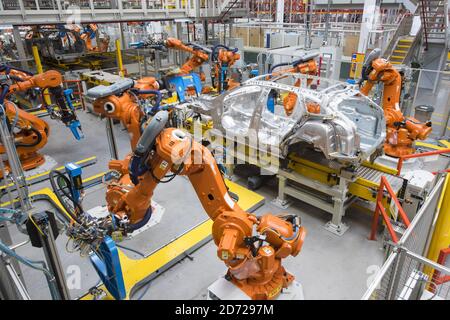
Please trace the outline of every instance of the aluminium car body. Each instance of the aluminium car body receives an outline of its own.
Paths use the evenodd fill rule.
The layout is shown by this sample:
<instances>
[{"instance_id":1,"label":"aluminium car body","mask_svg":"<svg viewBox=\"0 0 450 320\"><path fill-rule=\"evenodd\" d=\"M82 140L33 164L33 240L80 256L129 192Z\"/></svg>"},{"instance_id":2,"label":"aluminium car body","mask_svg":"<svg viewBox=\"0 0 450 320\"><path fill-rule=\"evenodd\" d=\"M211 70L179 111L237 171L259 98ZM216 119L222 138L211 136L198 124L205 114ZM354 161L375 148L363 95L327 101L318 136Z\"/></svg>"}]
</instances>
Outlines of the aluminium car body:
<instances>
[{"instance_id":1,"label":"aluminium car body","mask_svg":"<svg viewBox=\"0 0 450 320\"><path fill-rule=\"evenodd\" d=\"M280 155L283 159L297 144L308 145L321 152L328 160L332 160L343 166L355 166L381 150L385 139L385 122L382 108L367 97L360 95L354 86L344 83L338 83L322 90L314 90L290 85L283 82L287 75L276 79L266 80L266 76L262 76L246 81L242 86L214 98L198 98L188 104L198 112L210 115L214 123L214 128L218 129L228 137L234 137L248 139L252 134L257 136L259 149L279 149ZM297 103L292 114L287 117L282 104L282 98L289 93L297 95ZM320 113L309 113L307 106L310 102L320 105ZM289 74L288 76L303 77L297 74Z\"/></svg>"}]
</instances>

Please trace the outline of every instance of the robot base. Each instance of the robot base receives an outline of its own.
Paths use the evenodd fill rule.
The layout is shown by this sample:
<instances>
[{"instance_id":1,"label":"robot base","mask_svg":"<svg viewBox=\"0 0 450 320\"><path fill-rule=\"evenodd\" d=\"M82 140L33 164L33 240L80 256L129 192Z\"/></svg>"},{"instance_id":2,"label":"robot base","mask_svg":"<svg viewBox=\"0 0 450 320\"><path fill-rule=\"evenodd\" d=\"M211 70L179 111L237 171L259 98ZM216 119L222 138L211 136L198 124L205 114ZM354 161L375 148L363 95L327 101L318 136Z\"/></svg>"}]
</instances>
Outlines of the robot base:
<instances>
[{"instance_id":1,"label":"robot base","mask_svg":"<svg viewBox=\"0 0 450 320\"><path fill-rule=\"evenodd\" d=\"M147 224L135 231L129 234L127 238L130 239L142 233L148 229L156 225L161 221L165 211L165 208L156 202L152 200L152 205L151 203L153 213L150 219ZM90 215L98 219L106 216L110 214L106 206L96 206L96 207L89 209L88 212Z\"/></svg>"},{"instance_id":2,"label":"robot base","mask_svg":"<svg viewBox=\"0 0 450 320\"><path fill-rule=\"evenodd\" d=\"M25 173L25 177L31 176L45 172L50 170L57 164L55 160L48 156L44 156L38 153L30 154L27 158L20 159L21 165ZM9 172L11 171L8 161L5 161L5 170ZM3 172L0 172L0 179L4 178L3 177ZM50 160L50 163L46 162Z\"/></svg>"},{"instance_id":3,"label":"robot base","mask_svg":"<svg viewBox=\"0 0 450 320\"><path fill-rule=\"evenodd\" d=\"M208 287L208 291L207 300L250 300L250 297L246 295L243 291L236 287L232 282L228 281L222 276L212 284ZM281 293L275 300L304 300L304 297L302 285L298 282L294 280L288 288L283 289Z\"/></svg>"}]
</instances>

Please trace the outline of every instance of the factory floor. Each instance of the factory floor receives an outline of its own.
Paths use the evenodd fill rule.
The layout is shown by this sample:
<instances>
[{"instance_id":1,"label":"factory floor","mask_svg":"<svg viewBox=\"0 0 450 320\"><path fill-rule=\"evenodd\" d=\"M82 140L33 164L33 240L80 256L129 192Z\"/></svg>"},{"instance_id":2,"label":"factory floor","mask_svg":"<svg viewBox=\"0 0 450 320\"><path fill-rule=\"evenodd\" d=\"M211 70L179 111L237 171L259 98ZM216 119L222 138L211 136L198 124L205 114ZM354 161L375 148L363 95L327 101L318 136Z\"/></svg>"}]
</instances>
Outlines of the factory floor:
<instances>
[{"instance_id":1,"label":"factory floor","mask_svg":"<svg viewBox=\"0 0 450 320\"><path fill-rule=\"evenodd\" d=\"M443 74L435 91L430 89L420 88L418 89L415 101L415 106L424 105L433 106L434 110L431 119L433 127L433 132L432 136L439 138L446 136L448 139L450 128L450 120L448 112L450 108L450 74ZM424 78L429 77L434 78L435 74L431 73L433 76L424 72Z\"/></svg>"},{"instance_id":2,"label":"factory floor","mask_svg":"<svg viewBox=\"0 0 450 320\"><path fill-rule=\"evenodd\" d=\"M302 251L297 257L290 257L284 260L284 264L303 286L305 299L358 299L362 297L371 279L383 262L384 256L381 241L368 241L371 222L371 215L353 208L349 209L344 219L351 228L341 237L324 230L323 225L332 218L329 214L305 203L296 201L286 211L299 215L308 232ZM183 177L176 177L171 183L159 185L155 193L154 200L166 209L160 223L130 240L120 243L146 254L155 250L207 218L188 180ZM225 267L216 255L216 247L213 242L209 242L188 257L184 259L152 281L142 299L205 299L208 286L225 273ZM54 158L59 165L84 159L95 155L98 159L96 164L83 169L83 177L88 177L106 170L110 157L105 130L105 121L91 114L79 112L79 116L86 138L81 141L76 141L64 126L48 118L51 129L48 145L41 152ZM69 253L66 249L67 237L63 234L57 238L58 249L70 289L71 299L77 299L98 283L99 279L87 257L80 257L79 253ZM40 272L21 265L26 284L32 299L50 299L50 294L44 276ZM270 184L256 191L265 197L265 204L256 210L257 215L267 212L278 213L278 209L269 202L276 197L276 185ZM85 209L104 204L104 189L98 186L89 190L84 205ZM130 150L128 133L118 123L115 127L118 148L122 157ZM18 253L33 260L43 260L43 251L28 244L17 249ZM20 233L12 225L9 229L14 243L26 240L26 236ZM47 181L31 187L33 192L51 185ZM38 210L50 207L47 202L38 201L34 203ZM138 259L138 255L128 251L124 252L131 257ZM236 182L245 185L245 181L241 179ZM142 294L139 290L134 298Z\"/></svg>"}]
</instances>

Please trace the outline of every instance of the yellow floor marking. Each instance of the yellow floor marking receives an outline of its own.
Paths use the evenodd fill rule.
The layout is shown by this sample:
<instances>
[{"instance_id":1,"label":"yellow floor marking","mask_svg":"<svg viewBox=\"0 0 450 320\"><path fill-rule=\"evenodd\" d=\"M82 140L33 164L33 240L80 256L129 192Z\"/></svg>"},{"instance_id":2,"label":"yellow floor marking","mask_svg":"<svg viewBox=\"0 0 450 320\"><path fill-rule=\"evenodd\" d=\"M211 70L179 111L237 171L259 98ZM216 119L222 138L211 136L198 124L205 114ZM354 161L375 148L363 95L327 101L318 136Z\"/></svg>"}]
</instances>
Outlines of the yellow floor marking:
<instances>
[{"instance_id":1,"label":"yellow floor marking","mask_svg":"<svg viewBox=\"0 0 450 320\"><path fill-rule=\"evenodd\" d=\"M417 146L433 149L438 150L446 149L445 147L441 147L437 145L432 144L419 141L416 141L415 144Z\"/></svg>"},{"instance_id":2,"label":"yellow floor marking","mask_svg":"<svg viewBox=\"0 0 450 320\"><path fill-rule=\"evenodd\" d=\"M26 176L26 180L27 182L41 177L44 176L49 175L50 171L47 171L42 173L27 177ZM92 161L92 160L96 159L96 156L93 156L76 162L74 162L75 164L80 165L86 162ZM1 185L0 190L6 189L5 188L13 186L13 183L11 183L6 186L2 186ZM54 169L51 170L62 170L66 167L63 166L61 166Z\"/></svg>"},{"instance_id":3,"label":"yellow floor marking","mask_svg":"<svg viewBox=\"0 0 450 320\"><path fill-rule=\"evenodd\" d=\"M439 140L439 143L443 144L446 148L450 148L450 141L446 140Z\"/></svg>"}]
</instances>

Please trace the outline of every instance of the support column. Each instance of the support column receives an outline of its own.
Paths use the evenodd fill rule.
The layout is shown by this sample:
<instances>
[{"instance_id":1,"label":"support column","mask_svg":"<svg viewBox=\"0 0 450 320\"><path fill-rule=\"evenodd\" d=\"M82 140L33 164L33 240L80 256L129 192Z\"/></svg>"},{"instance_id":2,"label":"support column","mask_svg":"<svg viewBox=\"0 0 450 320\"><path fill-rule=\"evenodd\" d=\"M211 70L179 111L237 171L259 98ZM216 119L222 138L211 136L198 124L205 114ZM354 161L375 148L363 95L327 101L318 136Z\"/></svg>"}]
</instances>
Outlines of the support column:
<instances>
[{"instance_id":1,"label":"support column","mask_svg":"<svg viewBox=\"0 0 450 320\"><path fill-rule=\"evenodd\" d=\"M176 22L176 38L179 39L183 41L183 23L181 22ZM181 52L178 50L170 50L172 51L173 59L174 63L177 65L181 65Z\"/></svg>"},{"instance_id":2,"label":"support column","mask_svg":"<svg viewBox=\"0 0 450 320\"><path fill-rule=\"evenodd\" d=\"M304 2L306 7L305 10L305 23L306 21L305 28L305 49L309 49L311 48L312 38L312 13L312 0L308 0Z\"/></svg>"},{"instance_id":3,"label":"support column","mask_svg":"<svg viewBox=\"0 0 450 320\"><path fill-rule=\"evenodd\" d=\"M201 6L200 1L201 0L194 0L195 10L195 18L197 19L195 19L197 22L200 17L201 16L200 11Z\"/></svg>"},{"instance_id":4,"label":"support column","mask_svg":"<svg viewBox=\"0 0 450 320\"><path fill-rule=\"evenodd\" d=\"M287 199L285 191L287 184L287 178L280 174L278 176L277 174L278 182L278 195L271 203L277 207L284 209L287 209L290 205L290 201Z\"/></svg>"},{"instance_id":5,"label":"support column","mask_svg":"<svg viewBox=\"0 0 450 320\"><path fill-rule=\"evenodd\" d=\"M325 32L323 40L323 44L324 46L328 45L328 35L330 27L330 18L331 0L328 0L327 5L327 11L325 19Z\"/></svg>"},{"instance_id":6,"label":"support column","mask_svg":"<svg viewBox=\"0 0 450 320\"><path fill-rule=\"evenodd\" d=\"M89 0L89 2L91 13L91 17L94 18L95 18L95 11L94 2L93 0Z\"/></svg>"},{"instance_id":7,"label":"support column","mask_svg":"<svg viewBox=\"0 0 450 320\"><path fill-rule=\"evenodd\" d=\"M124 29L123 29L124 27L122 22L119 22L119 33L121 48L126 48L125 43Z\"/></svg>"},{"instance_id":8,"label":"support column","mask_svg":"<svg viewBox=\"0 0 450 320\"><path fill-rule=\"evenodd\" d=\"M19 57L21 65L22 68L27 70L28 69L28 65L25 60L27 59L26 53L24 47L23 42L21 38L20 33L18 26L13 26L13 32L14 42L15 42Z\"/></svg>"},{"instance_id":9,"label":"support column","mask_svg":"<svg viewBox=\"0 0 450 320\"><path fill-rule=\"evenodd\" d=\"M277 7L276 22L279 23L283 23L284 21L284 2L286 1L282 0L284 1L277 1Z\"/></svg>"},{"instance_id":10,"label":"support column","mask_svg":"<svg viewBox=\"0 0 450 320\"><path fill-rule=\"evenodd\" d=\"M204 20L203 21L203 25L204 37L204 41L207 46L208 42L208 20L206 19Z\"/></svg>"},{"instance_id":11,"label":"support column","mask_svg":"<svg viewBox=\"0 0 450 320\"><path fill-rule=\"evenodd\" d=\"M380 0L364 0L364 7L362 20L358 48L358 53L365 53L368 47L370 33L376 26L377 18L379 14L380 4Z\"/></svg>"},{"instance_id":12,"label":"support column","mask_svg":"<svg viewBox=\"0 0 450 320\"><path fill-rule=\"evenodd\" d=\"M126 73L124 67L123 63L121 47L120 40L116 40L115 44L116 46L116 56L118 67L119 75L122 77L124 77Z\"/></svg>"},{"instance_id":13,"label":"support column","mask_svg":"<svg viewBox=\"0 0 450 320\"><path fill-rule=\"evenodd\" d=\"M326 223L325 229L335 234L340 236L344 234L348 230L349 226L342 221L343 216L345 215L346 207L346 203L348 188L349 181L345 178L341 177L339 181L339 196L333 196L333 205L332 220Z\"/></svg>"}]
</instances>

